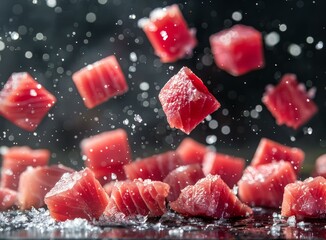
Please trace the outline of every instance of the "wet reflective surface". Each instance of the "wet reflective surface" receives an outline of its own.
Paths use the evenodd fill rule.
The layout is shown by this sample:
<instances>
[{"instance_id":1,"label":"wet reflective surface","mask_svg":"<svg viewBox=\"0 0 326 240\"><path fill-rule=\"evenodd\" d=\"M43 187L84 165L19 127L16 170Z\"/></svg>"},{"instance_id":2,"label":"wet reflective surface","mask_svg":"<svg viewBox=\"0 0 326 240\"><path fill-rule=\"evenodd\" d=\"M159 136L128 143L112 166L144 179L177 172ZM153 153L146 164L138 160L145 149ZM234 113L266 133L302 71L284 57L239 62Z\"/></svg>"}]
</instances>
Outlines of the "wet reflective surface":
<instances>
[{"instance_id":1,"label":"wet reflective surface","mask_svg":"<svg viewBox=\"0 0 326 240\"><path fill-rule=\"evenodd\" d=\"M47 148L52 152L51 163L61 163L78 170L84 166L79 146L82 139L101 132L121 128L127 130L133 158L146 157L176 148L187 135L177 130L169 128L157 97L161 88L182 66L187 66L203 79L204 83L222 104L222 108L209 116L189 136L223 153L246 158L248 165L262 136L289 146L302 148L307 154L303 171L308 177L313 169L315 159L326 151L325 48L325 13L326 1L306 1L302 0L282 1L252 1L248 0L234 1L196 1L174 0L159 1L95 0L90 1L70 0L25 1L2 0L0 4L0 90L12 72L27 71L60 100L35 132L24 132L0 116L0 146L28 145L33 148ZM53 222L46 210L23 212L15 211L0 213L0 238L54 238L111 238L133 239L137 238L166 239L233 239L326 238L325 220L297 222L280 219L277 210L256 210L253 217L247 219L221 220L186 219L170 213L159 219L140 219L117 224L105 222L91 224L81 219L60 223ZM197 30L198 45L195 49L192 57L183 59L171 64L164 64L160 62L144 33L137 25L138 20L148 16L153 9L178 3L189 26ZM238 23L253 26L263 33L266 68L236 78L217 68L213 60L208 39L213 34ZM315 100L320 112L302 128L296 131L275 124L275 120L260 101L267 84L275 85L283 73L293 72L307 88L316 87L317 91ZM117 56L130 87L130 91L91 110L86 109L71 79L73 73L86 65L113 54Z\"/></svg>"},{"instance_id":2,"label":"wet reflective surface","mask_svg":"<svg viewBox=\"0 0 326 240\"><path fill-rule=\"evenodd\" d=\"M48 211L42 209L29 211L24 213L15 211L1 213L0 218L0 238L20 238L29 239L50 238L54 239L83 238L130 239L238 239L300 239L304 238L324 239L326 236L326 220L302 221L296 221L293 217L287 220L280 217L279 213L272 209L267 209L255 208L253 216L247 219L217 220L212 220L197 218L184 218L179 215L169 212L160 218L154 219L148 219L143 217L131 220L121 219L121 222L114 222L102 221L94 223L88 223L86 220L78 219L61 223L56 223L49 215Z\"/></svg>"}]
</instances>

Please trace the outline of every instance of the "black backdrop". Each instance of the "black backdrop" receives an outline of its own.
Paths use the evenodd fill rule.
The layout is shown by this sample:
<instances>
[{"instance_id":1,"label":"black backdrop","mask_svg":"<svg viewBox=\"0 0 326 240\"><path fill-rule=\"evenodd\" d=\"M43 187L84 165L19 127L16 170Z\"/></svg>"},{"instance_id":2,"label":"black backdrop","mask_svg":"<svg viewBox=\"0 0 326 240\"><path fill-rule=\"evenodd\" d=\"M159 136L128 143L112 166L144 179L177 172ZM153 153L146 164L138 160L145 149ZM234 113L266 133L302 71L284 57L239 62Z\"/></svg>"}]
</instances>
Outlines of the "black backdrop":
<instances>
[{"instance_id":1,"label":"black backdrop","mask_svg":"<svg viewBox=\"0 0 326 240\"><path fill-rule=\"evenodd\" d=\"M161 152L176 147L185 136L180 131L167 128L167 122L157 98L160 87L183 66L188 66L200 77L223 106L211 116L218 122L218 128L212 129L207 121L196 128L190 136L203 143L207 140L219 151L251 159L260 138L267 137L287 145L300 147L307 152L307 160L313 162L318 155L326 152L325 71L325 48L323 44L326 40L326 1L249 1L131 1L115 0L71 1L17 1L7 0L0 3L0 84L1 89L12 72L28 71L42 84L58 98L58 102L34 133L24 132L0 116L0 145L6 146L21 145L28 145L33 148L49 148L52 152L52 163L60 162L79 168L83 165L80 154L79 143L83 138L104 131L120 127L127 129L134 158ZM272 47L265 46L266 68L253 72L240 77L233 77L217 68L212 61L208 39L210 35L237 23L251 25L266 35L274 31L280 38L279 43ZM160 63L142 30L137 27L137 22L140 18L148 16L150 11L157 7L163 7L174 3L178 3L190 27L196 27L198 44L192 57L169 64ZM282 74L289 72L296 73L300 82L317 87L316 102L319 108L319 114L303 127L296 131L283 126L277 126L274 119L261 102L261 97L267 84L276 84ZM71 74L85 65L112 54L116 55L128 80L130 91L124 95L111 100L91 110L85 108L71 78ZM297 44L301 49L301 54L297 56L290 55L288 49L291 44ZM240 12L243 18L238 22L231 17L234 12ZM140 88L141 82L147 82L150 88L145 91ZM221 130L224 126L229 126L230 134L223 134ZM144 120L140 123L134 119L136 113ZM258 117L255 109L259 109L259 104L263 107Z\"/></svg>"}]
</instances>

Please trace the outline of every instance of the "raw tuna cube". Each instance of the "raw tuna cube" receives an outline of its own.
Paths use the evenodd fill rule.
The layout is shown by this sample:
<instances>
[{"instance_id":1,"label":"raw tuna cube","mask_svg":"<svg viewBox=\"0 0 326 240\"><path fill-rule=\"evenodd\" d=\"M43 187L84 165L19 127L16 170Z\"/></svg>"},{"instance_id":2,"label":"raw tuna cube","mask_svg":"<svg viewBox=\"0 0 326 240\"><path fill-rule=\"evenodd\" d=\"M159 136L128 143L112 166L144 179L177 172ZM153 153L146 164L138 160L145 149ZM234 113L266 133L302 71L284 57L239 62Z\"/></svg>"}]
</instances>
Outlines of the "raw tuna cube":
<instances>
[{"instance_id":1,"label":"raw tuna cube","mask_svg":"<svg viewBox=\"0 0 326 240\"><path fill-rule=\"evenodd\" d=\"M288 184L296 181L296 176L294 171L290 163L283 161L275 162L254 167L250 166L246 168L242 177L238 184L239 198L244 202L252 206L261 206L279 208L281 205L284 191L284 187Z\"/></svg>"},{"instance_id":2,"label":"raw tuna cube","mask_svg":"<svg viewBox=\"0 0 326 240\"><path fill-rule=\"evenodd\" d=\"M187 137L180 144L176 150L176 151L181 158L185 164L194 164L199 163L197 164L202 164L205 155L208 151L208 149L206 146L199 143L191 138Z\"/></svg>"},{"instance_id":3,"label":"raw tuna cube","mask_svg":"<svg viewBox=\"0 0 326 240\"><path fill-rule=\"evenodd\" d=\"M326 179L320 176L315 178L309 178L304 181L298 181L294 183L286 185L284 193L281 214L286 217L294 216L298 219L311 218L326 218Z\"/></svg>"},{"instance_id":4,"label":"raw tuna cube","mask_svg":"<svg viewBox=\"0 0 326 240\"><path fill-rule=\"evenodd\" d=\"M115 96L121 95L128 91L128 86L122 71L116 57L112 55L96 62L85 67L73 74L72 78L77 88L79 93L83 99L84 103L86 107L91 109Z\"/></svg>"},{"instance_id":5,"label":"raw tuna cube","mask_svg":"<svg viewBox=\"0 0 326 240\"><path fill-rule=\"evenodd\" d=\"M22 210L31 209L32 207L37 208L43 207L45 205L44 200L46 193L50 191L59 180L64 173L71 173L75 171L70 168L66 167L62 165L54 165L52 166L40 166L35 168L31 167L28 167L27 170L22 173L20 177L18 191L18 205Z\"/></svg>"},{"instance_id":6,"label":"raw tuna cube","mask_svg":"<svg viewBox=\"0 0 326 240\"><path fill-rule=\"evenodd\" d=\"M108 216L116 214L117 212L121 212L127 216L140 215L152 217L157 217L163 215L167 210L165 204L165 198L167 197L169 190L169 185L160 181L156 181L136 179L132 181L124 181L116 182L112 188L111 197L112 202L108 205L110 206L104 214Z\"/></svg>"},{"instance_id":7,"label":"raw tuna cube","mask_svg":"<svg viewBox=\"0 0 326 240\"><path fill-rule=\"evenodd\" d=\"M325 178L326 176L326 154L324 154L320 156L316 159L315 165L315 169L314 176L321 176Z\"/></svg>"},{"instance_id":8,"label":"raw tuna cube","mask_svg":"<svg viewBox=\"0 0 326 240\"><path fill-rule=\"evenodd\" d=\"M7 149L3 156L2 166L1 173L1 187L9 188L13 190L17 190L18 188L19 180L21 173L25 171L28 166L34 167L47 165L50 157L50 152L45 149L40 149L34 150L26 146L20 147L12 147Z\"/></svg>"},{"instance_id":9,"label":"raw tuna cube","mask_svg":"<svg viewBox=\"0 0 326 240\"><path fill-rule=\"evenodd\" d=\"M220 176L225 183L231 188L233 188L235 184L239 181L242 175L245 165L245 160L241 158L231 156L223 154L212 152L208 152L205 156L203 163L203 171L205 175L211 174L212 175L220 175Z\"/></svg>"},{"instance_id":10,"label":"raw tuna cube","mask_svg":"<svg viewBox=\"0 0 326 240\"><path fill-rule=\"evenodd\" d=\"M188 67L183 67L180 71L169 80L161 90L159 94L159 99L162 105L164 111L167 117L167 120L171 128L175 127L188 134L201 122L203 121L205 117L215 111L220 107L220 103L215 98L208 90L200 78L198 78Z\"/></svg>"},{"instance_id":11,"label":"raw tuna cube","mask_svg":"<svg viewBox=\"0 0 326 240\"><path fill-rule=\"evenodd\" d=\"M194 185L188 186L181 191L179 198L175 201L170 203L170 207L175 211L183 215L191 217L192 216L215 218L219 219L220 218L246 217L252 214L252 209L246 205L241 202L234 194L231 190L218 175L209 175L204 178L200 180Z\"/></svg>"},{"instance_id":12,"label":"raw tuna cube","mask_svg":"<svg viewBox=\"0 0 326 240\"><path fill-rule=\"evenodd\" d=\"M7 188L0 187L0 211L4 211L12 208L15 206L17 199L17 192Z\"/></svg>"},{"instance_id":13,"label":"raw tuna cube","mask_svg":"<svg viewBox=\"0 0 326 240\"><path fill-rule=\"evenodd\" d=\"M285 161L290 162L296 174L300 171L302 164L304 160L305 156L304 152L301 149L288 147L284 145L282 145L274 141L270 140L266 138L262 138L258 146L254 156L251 163L252 166L256 166L277 161L281 161L281 160Z\"/></svg>"},{"instance_id":14,"label":"raw tuna cube","mask_svg":"<svg viewBox=\"0 0 326 240\"><path fill-rule=\"evenodd\" d=\"M177 4L173 5L169 6L162 9L158 8L154 10L150 13L150 19L144 18L139 21L139 25L144 31L155 50L155 54L159 56L162 62L173 62L186 56L187 55L191 55L193 48L197 45L197 41L195 37L195 30L189 30L186 22L183 17Z\"/></svg>"},{"instance_id":15,"label":"raw tuna cube","mask_svg":"<svg viewBox=\"0 0 326 240\"><path fill-rule=\"evenodd\" d=\"M262 34L258 31L252 27L238 24L231 28L217 33L210 36L210 43L215 62L218 67L222 69L235 76L242 75L253 70L263 68L264 66L264 58L263 49Z\"/></svg>"},{"instance_id":16,"label":"raw tuna cube","mask_svg":"<svg viewBox=\"0 0 326 240\"><path fill-rule=\"evenodd\" d=\"M125 173L128 179L132 180L140 178L143 179L149 179L157 181L162 181L169 173L169 172L182 165L184 165L180 157L173 151L169 151L164 153L159 154L146 158L137 160L124 166Z\"/></svg>"},{"instance_id":17,"label":"raw tuna cube","mask_svg":"<svg viewBox=\"0 0 326 240\"><path fill-rule=\"evenodd\" d=\"M48 112L56 102L56 98L49 92L40 84L33 79L31 75L25 72L19 73L13 73L3 88L0 93L0 115L1 115L19 127L27 131L34 131Z\"/></svg>"},{"instance_id":18,"label":"raw tuna cube","mask_svg":"<svg viewBox=\"0 0 326 240\"><path fill-rule=\"evenodd\" d=\"M122 129L117 129L112 131L107 131L91 137L82 140L80 145L82 152L87 158L85 162L86 167L90 168L94 172L97 179L103 184L110 181L116 179L121 180L125 179L123 165L129 163L131 159L130 146L129 148L128 137L126 131Z\"/></svg>"},{"instance_id":19,"label":"raw tuna cube","mask_svg":"<svg viewBox=\"0 0 326 240\"><path fill-rule=\"evenodd\" d=\"M285 74L282 78L279 84L275 87L267 87L261 102L265 104L267 108L276 119L277 124L280 125L284 124L289 127L296 129L303 125L307 122L317 113L318 109L315 103L310 98L305 90L303 85L298 85L296 74Z\"/></svg>"},{"instance_id":20,"label":"raw tuna cube","mask_svg":"<svg viewBox=\"0 0 326 240\"><path fill-rule=\"evenodd\" d=\"M108 197L101 185L96 179L93 172L90 169L86 168L84 170L77 172L63 174L60 180L55 185L46 195L44 200L49 210L52 217L58 221L64 221L69 219L82 218L89 220L98 219L103 213L108 203Z\"/></svg>"},{"instance_id":21,"label":"raw tuna cube","mask_svg":"<svg viewBox=\"0 0 326 240\"><path fill-rule=\"evenodd\" d=\"M193 185L200 179L205 177L201 168L200 164L190 164L192 165L182 166L177 168L169 173L167 177L162 181L166 183L170 186L170 189L169 194L167 198L169 202L174 201L178 198L180 194L182 189L189 185Z\"/></svg>"}]
</instances>

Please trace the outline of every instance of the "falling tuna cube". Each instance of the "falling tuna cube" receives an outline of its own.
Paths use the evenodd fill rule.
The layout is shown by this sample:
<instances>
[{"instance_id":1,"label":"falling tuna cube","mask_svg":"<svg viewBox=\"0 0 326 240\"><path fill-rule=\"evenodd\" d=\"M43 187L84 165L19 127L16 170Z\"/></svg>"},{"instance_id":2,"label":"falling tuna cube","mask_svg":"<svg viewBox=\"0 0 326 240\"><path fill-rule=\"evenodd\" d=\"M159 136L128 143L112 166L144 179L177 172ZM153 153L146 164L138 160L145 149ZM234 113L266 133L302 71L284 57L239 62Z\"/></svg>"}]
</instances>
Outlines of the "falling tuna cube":
<instances>
[{"instance_id":1,"label":"falling tuna cube","mask_svg":"<svg viewBox=\"0 0 326 240\"><path fill-rule=\"evenodd\" d=\"M79 93L83 99L84 103L87 108L93 108L115 96L121 95L128 91L128 86L122 71L116 57L112 55L96 62L85 67L73 74L72 79L76 86Z\"/></svg>"},{"instance_id":2,"label":"falling tuna cube","mask_svg":"<svg viewBox=\"0 0 326 240\"><path fill-rule=\"evenodd\" d=\"M173 62L186 56L187 55L191 55L193 49L196 45L197 41L195 37L195 31L188 29L187 23L183 17L178 5L174 4L175 5L168 6L162 9L158 8L152 11L149 19L145 18L139 21L139 26L143 29L149 40L154 48L156 55L159 56L162 62Z\"/></svg>"},{"instance_id":3,"label":"falling tuna cube","mask_svg":"<svg viewBox=\"0 0 326 240\"><path fill-rule=\"evenodd\" d=\"M17 126L27 131L34 131L48 112L53 106L56 102L56 98L49 92L39 83L34 80L31 75L25 72L18 73L13 73L3 88L0 93L0 114L7 119Z\"/></svg>"},{"instance_id":4,"label":"falling tuna cube","mask_svg":"<svg viewBox=\"0 0 326 240\"><path fill-rule=\"evenodd\" d=\"M242 75L256 69L261 69L264 65L264 58L263 49L262 34L258 31L252 27L238 24L232 27L232 28L224 30L215 34L210 37L210 43L215 62L218 67L222 69L235 76Z\"/></svg>"}]
</instances>

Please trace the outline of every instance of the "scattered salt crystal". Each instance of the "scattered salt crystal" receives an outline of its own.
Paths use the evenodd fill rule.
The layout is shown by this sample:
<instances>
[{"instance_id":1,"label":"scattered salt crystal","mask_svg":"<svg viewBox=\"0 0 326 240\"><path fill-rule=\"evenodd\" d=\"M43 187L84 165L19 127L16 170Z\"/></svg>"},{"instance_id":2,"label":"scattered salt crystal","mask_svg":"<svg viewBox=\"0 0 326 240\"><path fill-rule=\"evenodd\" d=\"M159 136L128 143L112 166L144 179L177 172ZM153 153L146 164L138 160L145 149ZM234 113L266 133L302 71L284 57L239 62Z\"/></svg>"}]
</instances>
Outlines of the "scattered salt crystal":
<instances>
[{"instance_id":1,"label":"scattered salt crystal","mask_svg":"<svg viewBox=\"0 0 326 240\"><path fill-rule=\"evenodd\" d=\"M37 96L37 92L33 89L30 90L30 95L33 96Z\"/></svg>"},{"instance_id":2,"label":"scattered salt crystal","mask_svg":"<svg viewBox=\"0 0 326 240\"><path fill-rule=\"evenodd\" d=\"M280 236L281 228L282 227L278 224L273 224L271 228L270 227L270 232L272 236L276 236L276 237Z\"/></svg>"},{"instance_id":3,"label":"scattered salt crystal","mask_svg":"<svg viewBox=\"0 0 326 240\"><path fill-rule=\"evenodd\" d=\"M2 172L6 175L11 176L13 175L13 171L11 169L7 169Z\"/></svg>"},{"instance_id":4,"label":"scattered salt crystal","mask_svg":"<svg viewBox=\"0 0 326 240\"><path fill-rule=\"evenodd\" d=\"M306 225L307 224L303 221L301 221L296 225L300 228L304 228Z\"/></svg>"},{"instance_id":5,"label":"scattered salt crystal","mask_svg":"<svg viewBox=\"0 0 326 240\"><path fill-rule=\"evenodd\" d=\"M111 173L111 180L116 180L117 179L117 175L115 173Z\"/></svg>"},{"instance_id":6,"label":"scattered salt crystal","mask_svg":"<svg viewBox=\"0 0 326 240\"><path fill-rule=\"evenodd\" d=\"M238 193L238 186L236 185L234 185L232 189L232 193L235 195L239 194Z\"/></svg>"},{"instance_id":7,"label":"scattered salt crystal","mask_svg":"<svg viewBox=\"0 0 326 240\"><path fill-rule=\"evenodd\" d=\"M149 21L149 19L147 18L142 18L138 20L137 24L139 28L144 28L145 26L145 24L146 26Z\"/></svg>"},{"instance_id":8,"label":"scattered salt crystal","mask_svg":"<svg viewBox=\"0 0 326 240\"><path fill-rule=\"evenodd\" d=\"M150 16L151 21L156 21L154 20L162 19L167 13L167 8L155 8L155 9L151 11Z\"/></svg>"},{"instance_id":9,"label":"scattered salt crystal","mask_svg":"<svg viewBox=\"0 0 326 240\"><path fill-rule=\"evenodd\" d=\"M137 122L141 123L143 121L142 117L138 114L135 114L134 116L134 120Z\"/></svg>"},{"instance_id":10,"label":"scattered salt crystal","mask_svg":"<svg viewBox=\"0 0 326 240\"><path fill-rule=\"evenodd\" d=\"M131 52L129 56L129 57L132 62L136 62L137 60L137 56L135 52Z\"/></svg>"},{"instance_id":11,"label":"scattered salt crystal","mask_svg":"<svg viewBox=\"0 0 326 240\"><path fill-rule=\"evenodd\" d=\"M206 138L207 145L208 144L214 144L217 140L217 139L216 135L208 135Z\"/></svg>"},{"instance_id":12,"label":"scattered salt crystal","mask_svg":"<svg viewBox=\"0 0 326 240\"><path fill-rule=\"evenodd\" d=\"M164 41L168 39L168 35L166 31L164 31L164 30L160 32L160 34L162 37Z\"/></svg>"},{"instance_id":13,"label":"scattered salt crystal","mask_svg":"<svg viewBox=\"0 0 326 240\"><path fill-rule=\"evenodd\" d=\"M134 14L130 14L129 17L129 19L136 19L136 15Z\"/></svg>"},{"instance_id":14,"label":"scattered salt crystal","mask_svg":"<svg viewBox=\"0 0 326 240\"><path fill-rule=\"evenodd\" d=\"M291 216L287 219L287 223L290 224L288 225L294 227L296 224L296 220L295 216Z\"/></svg>"},{"instance_id":15,"label":"scattered salt crystal","mask_svg":"<svg viewBox=\"0 0 326 240\"><path fill-rule=\"evenodd\" d=\"M128 68L129 72L136 72L136 67L134 66L129 66L129 70Z\"/></svg>"},{"instance_id":16,"label":"scattered salt crystal","mask_svg":"<svg viewBox=\"0 0 326 240\"><path fill-rule=\"evenodd\" d=\"M176 228L176 229L169 230L169 236L178 237L182 237L184 233L184 230L180 228Z\"/></svg>"},{"instance_id":17,"label":"scattered salt crystal","mask_svg":"<svg viewBox=\"0 0 326 240\"><path fill-rule=\"evenodd\" d=\"M274 219L281 219L281 214L275 212L274 211L272 215Z\"/></svg>"},{"instance_id":18,"label":"scattered salt crystal","mask_svg":"<svg viewBox=\"0 0 326 240\"><path fill-rule=\"evenodd\" d=\"M324 42L320 41L316 44L316 47L315 45L316 50L319 50L323 48L323 43Z\"/></svg>"}]
</instances>

